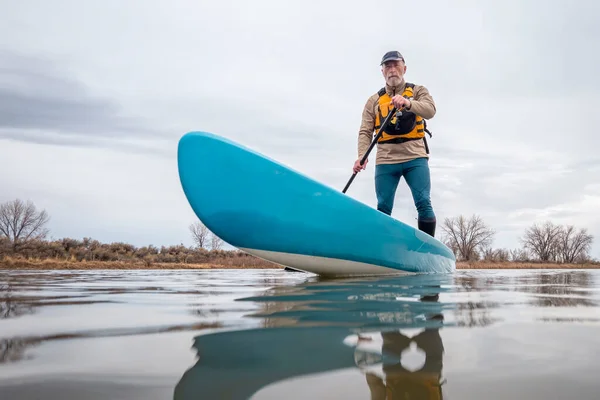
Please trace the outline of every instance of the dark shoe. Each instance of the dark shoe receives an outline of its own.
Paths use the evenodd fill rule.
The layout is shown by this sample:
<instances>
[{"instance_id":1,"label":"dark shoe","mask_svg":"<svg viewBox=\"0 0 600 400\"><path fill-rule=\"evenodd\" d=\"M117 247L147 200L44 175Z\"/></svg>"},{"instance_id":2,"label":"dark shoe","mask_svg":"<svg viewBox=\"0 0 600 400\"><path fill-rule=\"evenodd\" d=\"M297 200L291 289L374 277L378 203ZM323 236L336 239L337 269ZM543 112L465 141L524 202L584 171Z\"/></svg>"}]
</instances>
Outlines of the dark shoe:
<instances>
[{"instance_id":1,"label":"dark shoe","mask_svg":"<svg viewBox=\"0 0 600 400\"><path fill-rule=\"evenodd\" d=\"M420 298L421 301L428 302L426 301L433 302L438 302L439 300L439 293L431 295L422 295Z\"/></svg>"},{"instance_id":2,"label":"dark shoe","mask_svg":"<svg viewBox=\"0 0 600 400\"><path fill-rule=\"evenodd\" d=\"M419 219L418 224L418 229L428 234L433 237L435 237L436 221L437 220L429 221L420 221Z\"/></svg>"}]
</instances>

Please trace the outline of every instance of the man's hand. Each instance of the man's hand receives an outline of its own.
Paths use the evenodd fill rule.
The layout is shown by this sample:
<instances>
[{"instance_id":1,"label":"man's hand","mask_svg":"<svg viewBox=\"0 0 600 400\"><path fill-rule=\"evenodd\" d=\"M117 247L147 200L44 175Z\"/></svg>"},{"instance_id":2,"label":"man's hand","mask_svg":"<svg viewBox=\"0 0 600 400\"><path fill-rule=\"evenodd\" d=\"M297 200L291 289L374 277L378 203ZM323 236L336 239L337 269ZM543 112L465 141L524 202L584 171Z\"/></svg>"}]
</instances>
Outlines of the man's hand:
<instances>
[{"instance_id":1,"label":"man's hand","mask_svg":"<svg viewBox=\"0 0 600 400\"><path fill-rule=\"evenodd\" d=\"M360 172L360 170L364 170L365 169L368 162L368 159L366 159L363 165L360 164L362 157L355 161L353 168L353 171L356 173Z\"/></svg>"},{"instance_id":2,"label":"man's hand","mask_svg":"<svg viewBox=\"0 0 600 400\"><path fill-rule=\"evenodd\" d=\"M392 102L394 106L398 109L400 109L404 108L409 109L411 104L410 100L400 95L396 95L392 98Z\"/></svg>"}]
</instances>

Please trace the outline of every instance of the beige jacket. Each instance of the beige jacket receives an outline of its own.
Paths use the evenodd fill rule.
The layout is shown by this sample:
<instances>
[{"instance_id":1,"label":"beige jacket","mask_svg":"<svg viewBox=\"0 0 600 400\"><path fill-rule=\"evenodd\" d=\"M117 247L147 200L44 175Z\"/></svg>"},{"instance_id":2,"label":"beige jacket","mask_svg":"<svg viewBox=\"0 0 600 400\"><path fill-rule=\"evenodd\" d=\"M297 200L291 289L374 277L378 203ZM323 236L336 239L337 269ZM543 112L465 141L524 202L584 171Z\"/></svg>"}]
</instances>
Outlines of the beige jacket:
<instances>
[{"instance_id":1,"label":"beige jacket","mask_svg":"<svg viewBox=\"0 0 600 400\"><path fill-rule=\"evenodd\" d=\"M428 157L423 139L397 144L376 144L376 164L387 164L403 162L422 157ZM370 144L377 132L374 129L379 97L377 93L369 97L364 107L362 115L362 120L358 136L358 158L361 158L366 152ZM411 102L411 111L425 119L432 119L436 112L436 107L434 101L427 88L421 85L415 84L413 91L414 98ZM394 88L390 87L386 84L386 91L390 96L403 93L405 86L405 80L398 87Z\"/></svg>"}]
</instances>

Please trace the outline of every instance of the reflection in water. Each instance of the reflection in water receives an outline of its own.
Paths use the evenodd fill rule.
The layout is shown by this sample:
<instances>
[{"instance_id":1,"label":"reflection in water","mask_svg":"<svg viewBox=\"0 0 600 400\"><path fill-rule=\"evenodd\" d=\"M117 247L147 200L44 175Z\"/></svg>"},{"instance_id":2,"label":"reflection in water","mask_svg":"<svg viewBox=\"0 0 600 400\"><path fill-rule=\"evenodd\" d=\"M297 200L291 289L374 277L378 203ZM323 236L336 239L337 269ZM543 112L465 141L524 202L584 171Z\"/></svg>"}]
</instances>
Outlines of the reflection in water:
<instances>
[{"instance_id":1,"label":"reflection in water","mask_svg":"<svg viewBox=\"0 0 600 400\"><path fill-rule=\"evenodd\" d=\"M63 307L68 314L70 306L81 306L105 303L110 305L120 301L109 299L99 299L97 295L128 295L155 291L167 292L163 288L155 286L98 287L93 284L98 280L97 272L55 272L37 273L26 271L6 272L0 270L0 320L16 320L20 317L37 313L45 307ZM59 329L51 333L46 333L47 326L36 327L27 334L7 335L0 325L0 365L19 362L33 358L29 351L43 343L89 338L122 337L136 335L190 331L219 328L223 325L218 322L163 323L158 319L154 324L136 327L96 328L86 329L77 326L63 331ZM102 283L124 281L130 278L126 275L118 273L108 277L101 275ZM190 292L176 289L168 292L179 295L184 295ZM92 285L86 288L83 283ZM82 327L87 321L81 321ZM31 294L40 292L38 296Z\"/></svg>"},{"instance_id":2,"label":"reflection in water","mask_svg":"<svg viewBox=\"0 0 600 400\"><path fill-rule=\"evenodd\" d=\"M439 328L429 328L411 337L399 332L382 332L381 336L383 340L382 351L382 365L380 374L372 371L366 372L366 380L370 390L372 400L399 399L443 399L442 387L443 383L442 375L444 347L439 332ZM422 352L423 360L415 367L405 360L410 354ZM361 369L366 365L360 365Z\"/></svg>"},{"instance_id":3,"label":"reflection in water","mask_svg":"<svg viewBox=\"0 0 600 400\"><path fill-rule=\"evenodd\" d=\"M287 379L344 370L359 372L372 400L385 399L443 399L448 376L443 372L445 350L441 333L444 328L486 328L502 320L532 308L540 309L539 313L530 313L536 321L560 321L557 316L544 314L544 309L560 307L598 306L597 286L588 271L537 271L492 273L488 272L467 271L451 275L433 275L334 280L312 279L293 286L277 286L257 296L237 299L259 305L257 312L246 317L257 319L259 327L254 329L210 333L196 337L193 345L198 357L197 362L185 372L174 391L174 400L202 398L237 399L260 398L264 391ZM303 398L302 393L293 393L298 398ZM515 307L515 313L506 310Z\"/></svg>"},{"instance_id":4,"label":"reflection in water","mask_svg":"<svg viewBox=\"0 0 600 400\"><path fill-rule=\"evenodd\" d=\"M382 340L378 351L373 351L372 344L363 350L361 345L373 341L373 336L365 340L362 336L358 335L356 350L357 365L365 372L366 380L370 390L372 400L403 399L443 399L442 387L444 380L442 375L444 346L439 332L440 326L426 328L411 336L399 331L381 331L375 337L380 336ZM443 314L436 314L429 317L433 321L443 322ZM421 297L421 301L438 301L437 297ZM410 358L419 355L423 358L412 364ZM370 368L379 364L379 368Z\"/></svg>"},{"instance_id":5,"label":"reflection in water","mask_svg":"<svg viewBox=\"0 0 600 400\"><path fill-rule=\"evenodd\" d=\"M122 328L81 331L74 333L56 334L37 336L26 336L9 339L0 339L0 364L11 361L21 361L25 358L25 351L44 342L89 338L94 338L121 337L137 335L178 332L183 331L190 331L219 328L221 325L217 323L194 323L183 325L170 325L151 327L145 327L133 329L127 328Z\"/></svg>"},{"instance_id":6,"label":"reflection in water","mask_svg":"<svg viewBox=\"0 0 600 400\"><path fill-rule=\"evenodd\" d=\"M324 324L352 327L365 329L370 328L398 329L419 326L437 325L427 317L438 315L444 311L454 309L455 305L449 302L441 303L420 300L437 300L440 293L452 290L453 281L452 276L424 276L413 276L335 280L317 280L290 287L276 287L261 296L244 298L238 301L252 301L263 305L263 311L251 316L255 318L262 318L264 327L287 326L312 326Z\"/></svg>"},{"instance_id":7,"label":"reflection in water","mask_svg":"<svg viewBox=\"0 0 600 400\"><path fill-rule=\"evenodd\" d=\"M175 390L174 399L247 399L254 393L267 385L284 379L307 374L323 372L354 366L354 350L342 343L349 333L346 327L287 327L263 328L215 333L198 336L193 344L199 358L198 362L183 375Z\"/></svg>"},{"instance_id":8,"label":"reflection in water","mask_svg":"<svg viewBox=\"0 0 600 400\"><path fill-rule=\"evenodd\" d=\"M531 301L532 305L539 307L568 307L585 306L587 307L599 305L596 301L591 300L584 290L591 287L593 283L593 279L588 271L574 271L569 273L541 274L532 276L524 285L514 288L522 290L532 295Z\"/></svg>"},{"instance_id":9,"label":"reflection in water","mask_svg":"<svg viewBox=\"0 0 600 400\"><path fill-rule=\"evenodd\" d=\"M46 386L48 371L68 381L72 372L95 379L125 373L142 377L158 364L162 372L151 375L153 384L161 374L176 374L175 399L280 398L400 398L404 399L471 398L571 398L596 398L598 360L593 351L599 326L600 276L597 271L457 271L454 275L335 280L319 280L303 274L286 274L281 271L149 271L0 272L0 376L28 376ZM14 386L11 398L29 398L27 392L43 392L47 398L84 398L69 392L62 381L43 388L33 385ZM199 335L202 329L206 334L195 337L196 363L181 376L181 371L189 367L188 344L169 332L198 331L190 335ZM128 397L118 385L101 391L105 396L148 398L148 386L138 386L140 392ZM164 354L181 354L177 366L169 366ZM82 394L97 391L92 383L79 383ZM300 390L328 390L322 395L304 395ZM115 349L126 362L117 361L107 348ZM154 398L165 398L164 393L153 392ZM11 378L4 378L4 385L11 385ZM173 395L170 379L166 390Z\"/></svg>"},{"instance_id":10,"label":"reflection in water","mask_svg":"<svg viewBox=\"0 0 600 400\"><path fill-rule=\"evenodd\" d=\"M15 339L4 339L0 341L0 364L11 362L21 361L26 358L25 353L27 349L38 344L38 341L30 341Z\"/></svg>"},{"instance_id":11,"label":"reflection in water","mask_svg":"<svg viewBox=\"0 0 600 400\"><path fill-rule=\"evenodd\" d=\"M14 294L15 290L12 281L8 281L6 284L0 283L0 320L15 318L28 314L34 313L34 306L23 301ZM11 362L20 361L24 359L26 349L36 344L28 341L17 339L0 339L0 364Z\"/></svg>"},{"instance_id":12,"label":"reflection in water","mask_svg":"<svg viewBox=\"0 0 600 400\"><path fill-rule=\"evenodd\" d=\"M501 320L490 316L490 310L500 306L500 302L474 297L478 301L474 301L469 296L465 301L457 302L455 310L455 316L457 319L456 325L465 327L488 326ZM473 292L484 292L490 289L485 286L490 284L489 277L483 278L468 276L458 276L454 278L454 284L457 288L456 290L470 294ZM505 277L498 277L499 280L503 280Z\"/></svg>"},{"instance_id":13,"label":"reflection in water","mask_svg":"<svg viewBox=\"0 0 600 400\"><path fill-rule=\"evenodd\" d=\"M5 284L0 283L0 319L5 319L18 317L22 315L33 313L33 307L29 304L19 301L19 298L15 298L13 286L11 282Z\"/></svg>"},{"instance_id":14,"label":"reflection in water","mask_svg":"<svg viewBox=\"0 0 600 400\"><path fill-rule=\"evenodd\" d=\"M442 399L442 372L443 344L438 330L444 326L444 313L456 307L452 303L439 301L440 294L451 289L452 276L411 276L401 277L307 282L290 288L275 288L262 296L239 299L263 304L262 310L252 317L265 319L263 328L213 333L197 336L193 344L198 356L198 362L185 373L176 387L174 394L176 400L201 398L247 399L268 385L289 378L350 368L361 370L372 399ZM421 354L425 360L416 367L405 361ZM421 330L412 336L402 330Z\"/></svg>"},{"instance_id":15,"label":"reflection in water","mask_svg":"<svg viewBox=\"0 0 600 400\"><path fill-rule=\"evenodd\" d=\"M530 273L512 276L494 275L457 275L454 279L457 291L462 291L471 295L467 301L458 302L456 306L457 326L486 326L501 320L490 315L490 311L507 306L511 303L520 304L524 307L531 307L544 309L557 307L599 307L600 303L594 295L596 288L592 273L587 270L575 270L571 271L534 271ZM553 317L540 317L537 321L548 322L598 321L598 318L581 318L563 317L559 318ZM526 297L514 297L511 301L491 294L496 291L500 293L515 293ZM474 297L478 301L471 301Z\"/></svg>"}]
</instances>

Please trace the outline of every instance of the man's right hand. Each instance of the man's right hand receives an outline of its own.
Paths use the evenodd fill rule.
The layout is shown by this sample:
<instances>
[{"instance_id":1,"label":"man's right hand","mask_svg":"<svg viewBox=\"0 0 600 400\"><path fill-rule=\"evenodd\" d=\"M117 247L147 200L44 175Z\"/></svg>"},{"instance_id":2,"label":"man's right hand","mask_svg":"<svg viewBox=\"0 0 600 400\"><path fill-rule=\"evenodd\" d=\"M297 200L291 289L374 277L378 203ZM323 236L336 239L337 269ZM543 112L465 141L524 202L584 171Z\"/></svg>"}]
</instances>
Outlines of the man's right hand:
<instances>
[{"instance_id":1,"label":"man's right hand","mask_svg":"<svg viewBox=\"0 0 600 400\"><path fill-rule=\"evenodd\" d=\"M353 171L356 173L360 172L360 170L364 170L365 169L368 162L368 160L367 158L362 166L360 165L362 157L355 161L353 168Z\"/></svg>"}]
</instances>

